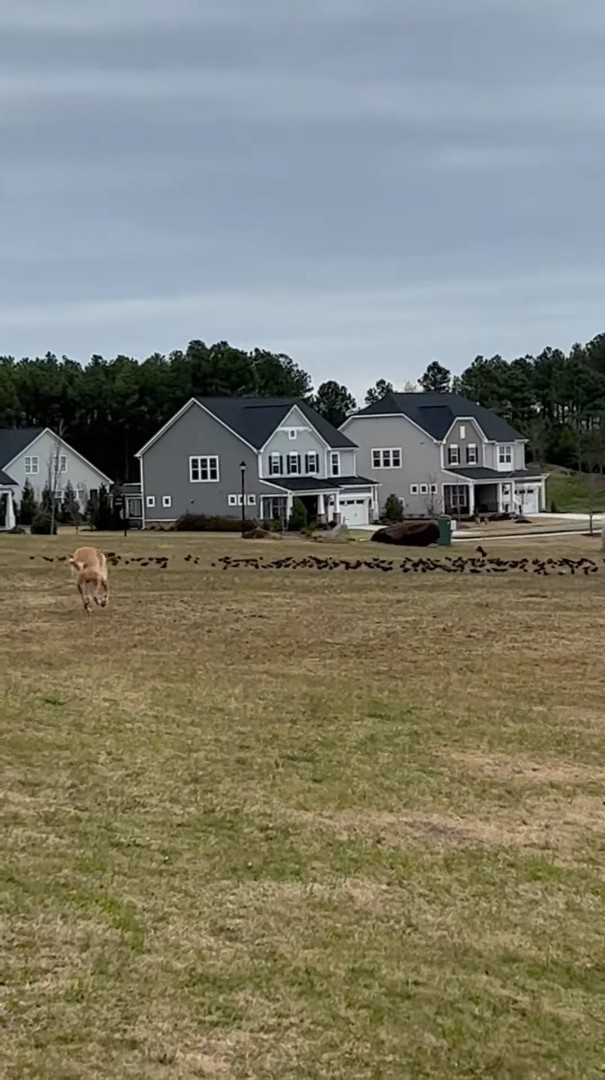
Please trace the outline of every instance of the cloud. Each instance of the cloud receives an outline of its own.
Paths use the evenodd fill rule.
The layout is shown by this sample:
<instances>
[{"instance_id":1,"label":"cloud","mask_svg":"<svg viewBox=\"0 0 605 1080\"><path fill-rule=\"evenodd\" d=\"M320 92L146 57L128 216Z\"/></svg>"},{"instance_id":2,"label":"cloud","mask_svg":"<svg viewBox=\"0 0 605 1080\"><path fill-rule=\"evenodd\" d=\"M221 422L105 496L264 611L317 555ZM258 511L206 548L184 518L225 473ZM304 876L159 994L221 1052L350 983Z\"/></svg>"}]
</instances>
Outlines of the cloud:
<instances>
[{"instance_id":1,"label":"cloud","mask_svg":"<svg viewBox=\"0 0 605 1080\"><path fill-rule=\"evenodd\" d=\"M53 348L80 356L124 350L139 355L176 346L194 336L284 348L320 379L331 374L362 387L379 374L399 381L416 375L434 357L458 369L477 352L523 352L588 337L599 329L603 280L600 231L605 154L600 137L605 113L602 0L456 0L312 0L294 6L271 0L108 0L96 5L77 0L0 0L0 255L7 270L0 299L0 351L24 354Z\"/></svg>"}]
</instances>

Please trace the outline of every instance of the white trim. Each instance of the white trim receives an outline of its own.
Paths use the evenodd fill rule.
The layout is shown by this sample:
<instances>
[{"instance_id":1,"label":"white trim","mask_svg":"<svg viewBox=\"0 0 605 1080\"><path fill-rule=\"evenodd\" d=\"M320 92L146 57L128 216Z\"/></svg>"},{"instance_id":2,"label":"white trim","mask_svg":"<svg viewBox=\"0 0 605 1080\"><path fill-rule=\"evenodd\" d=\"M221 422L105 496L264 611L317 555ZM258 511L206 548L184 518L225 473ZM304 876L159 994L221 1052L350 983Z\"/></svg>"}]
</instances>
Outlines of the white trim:
<instances>
[{"instance_id":1,"label":"white trim","mask_svg":"<svg viewBox=\"0 0 605 1080\"><path fill-rule=\"evenodd\" d=\"M465 452L466 464L467 467L478 467L478 447L476 443L468 443L465 448ZM474 449L475 453L475 459L473 462L469 461L469 450Z\"/></svg>"},{"instance_id":2,"label":"white trim","mask_svg":"<svg viewBox=\"0 0 605 1080\"><path fill-rule=\"evenodd\" d=\"M446 467L454 467L462 465L460 458L460 448L459 444L452 443L447 445L444 442L444 451L446 451L445 457L447 456ZM454 450L456 451L457 459L456 461L450 461L450 452Z\"/></svg>"},{"instance_id":3,"label":"white trim","mask_svg":"<svg viewBox=\"0 0 605 1080\"><path fill-rule=\"evenodd\" d=\"M402 447L374 447L370 449L372 465L372 469L387 470L399 469L403 468L403 456ZM384 464L384 454L389 454L389 460L392 462L393 455L399 454L399 464ZM380 462L377 466L374 462L374 455L380 455Z\"/></svg>"},{"instance_id":4,"label":"white trim","mask_svg":"<svg viewBox=\"0 0 605 1080\"><path fill-rule=\"evenodd\" d=\"M139 458L141 493L142 506L141 521L141 526L143 530L146 524L146 513L145 496L144 473L143 460Z\"/></svg>"},{"instance_id":5,"label":"white trim","mask_svg":"<svg viewBox=\"0 0 605 1080\"><path fill-rule=\"evenodd\" d=\"M317 430L310 419L305 415L297 404L293 404L282 420L276 426L265 442L260 448L260 453L263 453L278 431L286 431L296 426L288 423L289 418L294 410L297 410L304 422L304 427L298 429L303 430L310 428L316 436L325 446L331 449L330 445Z\"/></svg>"},{"instance_id":6,"label":"white trim","mask_svg":"<svg viewBox=\"0 0 605 1080\"><path fill-rule=\"evenodd\" d=\"M200 402L197 398L192 397L145 445L133 456L140 459L155 442L194 404L232 434L241 442L252 450L255 454L258 453L258 448L252 445L246 440L236 431L230 427L208 407Z\"/></svg>"},{"instance_id":7,"label":"white trim","mask_svg":"<svg viewBox=\"0 0 605 1080\"><path fill-rule=\"evenodd\" d=\"M410 495L414 496L419 494L419 485L417 484L413 483L411 484L410 485Z\"/></svg>"},{"instance_id":8,"label":"white trim","mask_svg":"<svg viewBox=\"0 0 605 1080\"><path fill-rule=\"evenodd\" d=\"M110 478L85 458L59 435L55 433L52 429L46 427L24 448L9 461L1 466L3 471L7 471L12 464L23 456L41 438L48 433L52 438L56 440L71 453L77 457L82 461L94 472L111 486L113 482ZM28 474L32 476L37 474Z\"/></svg>"},{"instance_id":9,"label":"white trim","mask_svg":"<svg viewBox=\"0 0 605 1080\"><path fill-rule=\"evenodd\" d=\"M342 476L341 469L341 461L340 450L331 448L329 452L329 479L338 479ZM333 460L334 456L337 460L337 471L334 473L333 466Z\"/></svg>"},{"instance_id":10,"label":"white trim","mask_svg":"<svg viewBox=\"0 0 605 1080\"><path fill-rule=\"evenodd\" d=\"M39 455L26 454L23 458L23 464L25 477L36 476L40 475L40 459ZM27 462L30 462L30 469L27 468ZM35 470L33 467L33 463L35 463Z\"/></svg>"},{"instance_id":11,"label":"white trim","mask_svg":"<svg viewBox=\"0 0 605 1080\"><path fill-rule=\"evenodd\" d=\"M156 506L156 500L154 495L147 495L145 501L146 507L153 510Z\"/></svg>"},{"instance_id":12,"label":"white trim","mask_svg":"<svg viewBox=\"0 0 605 1080\"><path fill-rule=\"evenodd\" d=\"M189 465L189 483L220 483L220 470L219 455L215 454L203 454L201 455L189 455L188 459ZM194 461L198 463L198 470L200 474L198 479L193 478L192 471L192 464ZM202 470L201 461L207 461L208 478L202 478L201 474ZM211 468L210 464L211 460L216 462L216 477L210 477Z\"/></svg>"},{"instance_id":13,"label":"white trim","mask_svg":"<svg viewBox=\"0 0 605 1080\"><path fill-rule=\"evenodd\" d=\"M162 508L164 509L172 507L172 495L162 495Z\"/></svg>"},{"instance_id":14,"label":"white trim","mask_svg":"<svg viewBox=\"0 0 605 1080\"><path fill-rule=\"evenodd\" d=\"M475 426L485 443L490 442L489 441L477 419L471 416L456 416L445 435L442 441L445 443L455 425L459 423L469 423ZM495 412L494 415L499 416ZM489 410L488 411L493 412L493 410Z\"/></svg>"}]
</instances>

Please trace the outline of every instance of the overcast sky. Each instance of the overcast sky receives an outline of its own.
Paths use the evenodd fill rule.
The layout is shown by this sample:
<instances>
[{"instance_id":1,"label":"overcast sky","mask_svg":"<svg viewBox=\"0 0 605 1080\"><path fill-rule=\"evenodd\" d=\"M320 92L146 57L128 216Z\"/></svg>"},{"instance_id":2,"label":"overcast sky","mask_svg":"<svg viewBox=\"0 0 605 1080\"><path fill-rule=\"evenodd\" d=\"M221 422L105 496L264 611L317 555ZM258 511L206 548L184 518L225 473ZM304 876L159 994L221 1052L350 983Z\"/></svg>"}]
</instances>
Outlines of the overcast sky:
<instances>
[{"instance_id":1,"label":"overcast sky","mask_svg":"<svg viewBox=\"0 0 605 1080\"><path fill-rule=\"evenodd\" d=\"M515 355L584 340L605 329L605 137L605 0L282 0L0 0L0 353L35 355L50 349L86 361L91 353L144 355L183 346L193 337L286 351L319 381L334 377L359 394L380 375L399 383L419 375L433 358L459 371L478 353Z\"/></svg>"}]
</instances>

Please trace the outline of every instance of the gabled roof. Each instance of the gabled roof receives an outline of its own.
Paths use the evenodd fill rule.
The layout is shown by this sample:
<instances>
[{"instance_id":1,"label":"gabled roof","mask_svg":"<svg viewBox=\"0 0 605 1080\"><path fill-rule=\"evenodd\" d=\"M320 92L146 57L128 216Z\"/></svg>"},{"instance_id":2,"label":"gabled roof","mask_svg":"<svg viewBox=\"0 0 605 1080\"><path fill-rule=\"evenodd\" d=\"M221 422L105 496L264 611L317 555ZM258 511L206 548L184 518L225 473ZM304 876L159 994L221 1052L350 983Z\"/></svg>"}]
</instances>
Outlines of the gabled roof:
<instances>
[{"instance_id":1,"label":"gabled roof","mask_svg":"<svg viewBox=\"0 0 605 1080\"><path fill-rule=\"evenodd\" d=\"M300 398L243 398L199 398L200 403L253 446L259 449L264 445L279 425L286 417L293 407L297 407L328 445L335 448L356 447L354 443Z\"/></svg>"},{"instance_id":2,"label":"gabled roof","mask_svg":"<svg viewBox=\"0 0 605 1080\"><path fill-rule=\"evenodd\" d=\"M525 439L509 423L490 410L460 395L449 393L424 392L410 393L399 393L393 392L354 415L362 416L403 414L437 441L443 440L456 419L462 418L475 420L489 441L503 442Z\"/></svg>"},{"instance_id":3,"label":"gabled roof","mask_svg":"<svg viewBox=\"0 0 605 1080\"><path fill-rule=\"evenodd\" d=\"M211 414L254 449L260 450L293 407L297 407L317 432L331 448L357 448L355 443L326 420L303 400L295 398L230 397L201 397L192 399L167 422L138 452L137 456L141 456L194 402Z\"/></svg>"},{"instance_id":4,"label":"gabled roof","mask_svg":"<svg viewBox=\"0 0 605 1080\"><path fill-rule=\"evenodd\" d=\"M16 428L0 427L0 467L4 466L24 451L46 429L42 427L30 427Z\"/></svg>"}]
</instances>

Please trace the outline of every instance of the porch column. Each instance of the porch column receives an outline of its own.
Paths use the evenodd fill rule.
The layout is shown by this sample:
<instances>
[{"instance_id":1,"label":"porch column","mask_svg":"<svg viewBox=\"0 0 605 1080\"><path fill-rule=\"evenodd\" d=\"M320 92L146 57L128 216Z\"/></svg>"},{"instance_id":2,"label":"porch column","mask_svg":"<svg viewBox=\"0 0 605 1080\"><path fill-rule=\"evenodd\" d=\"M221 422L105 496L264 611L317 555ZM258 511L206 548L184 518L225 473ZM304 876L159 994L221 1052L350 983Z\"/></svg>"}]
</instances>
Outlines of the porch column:
<instances>
[{"instance_id":1,"label":"porch column","mask_svg":"<svg viewBox=\"0 0 605 1080\"><path fill-rule=\"evenodd\" d=\"M289 492L286 496L286 525L290 517L292 511L293 501L293 494Z\"/></svg>"},{"instance_id":2,"label":"porch column","mask_svg":"<svg viewBox=\"0 0 605 1080\"><path fill-rule=\"evenodd\" d=\"M325 497L321 492L318 496L318 500L317 511L318 518L322 523L325 519L326 510L325 505Z\"/></svg>"},{"instance_id":3,"label":"porch column","mask_svg":"<svg viewBox=\"0 0 605 1080\"><path fill-rule=\"evenodd\" d=\"M474 518L475 514L475 486L473 482L468 484L469 496L469 516Z\"/></svg>"},{"instance_id":4,"label":"porch column","mask_svg":"<svg viewBox=\"0 0 605 1080\"><path fill-rule=\"evenodd\" d=\"M339 495L338 491L335 491L334 496L334 518L337 524L340 522L340 510Z\"/></svg>"},{"instance_id":5,"label":"porch column","mask_svg":"<svg viewBox=\"0 0 605 1080\"><path fill-rule=\"evenodd\" d=\"M7 501L5 525L6 530L10 530L14 528L16 523L13 492L9 489L7 492Z\"/></svg>"}]
</instances>

